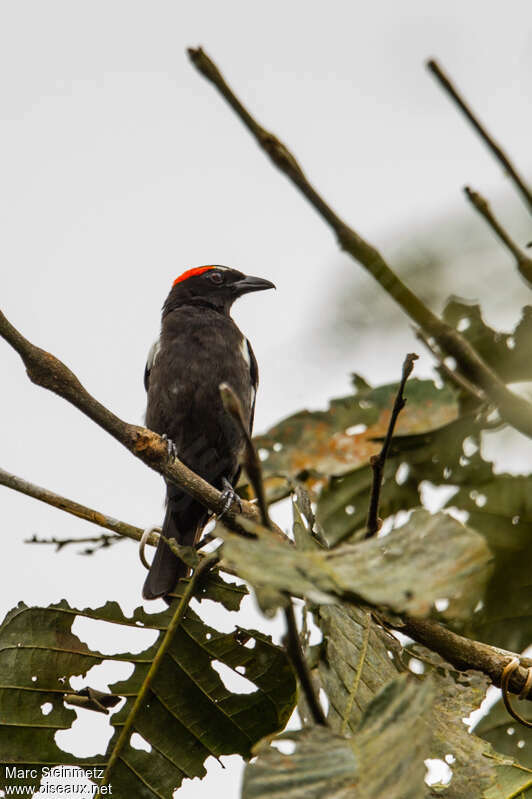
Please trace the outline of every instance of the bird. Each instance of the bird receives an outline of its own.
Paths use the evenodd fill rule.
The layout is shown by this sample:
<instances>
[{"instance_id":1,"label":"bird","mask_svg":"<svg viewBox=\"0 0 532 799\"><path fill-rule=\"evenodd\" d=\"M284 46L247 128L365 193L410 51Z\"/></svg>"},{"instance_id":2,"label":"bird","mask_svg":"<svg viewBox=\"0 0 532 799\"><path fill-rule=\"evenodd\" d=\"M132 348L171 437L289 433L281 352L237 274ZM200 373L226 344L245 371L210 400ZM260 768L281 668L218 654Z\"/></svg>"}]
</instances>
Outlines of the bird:
<instances>
[{"instance_id":1,"label":"bird","mask_svg":"<svg viewBox=\"0 0 532 799\"><path fill-rule=\"evenodd\" d=\"M257 361L250 343L229 314L234 301L245 294L276 288L269 280L244 274L236 269L219 265L207 265L188 269L175 279L162 309L161 333L149 352L144 375L144 384L147 392L146 427L166 439L169 454L180 459L184 464L223 493L224 510L240 500L234 490L240 474L240 460L244 447L244 434L223 406L219 386L225 382L238 397L250 435L252 431L259 375ZM178 580L188 574L188 567L170 549L164 540L174 538L180 545L195 546L210 515L210 511L175 484L166 480L166 509L160 539L142 591L143 599L163 598L169 605Z\"/></svg>"}]
</instances>

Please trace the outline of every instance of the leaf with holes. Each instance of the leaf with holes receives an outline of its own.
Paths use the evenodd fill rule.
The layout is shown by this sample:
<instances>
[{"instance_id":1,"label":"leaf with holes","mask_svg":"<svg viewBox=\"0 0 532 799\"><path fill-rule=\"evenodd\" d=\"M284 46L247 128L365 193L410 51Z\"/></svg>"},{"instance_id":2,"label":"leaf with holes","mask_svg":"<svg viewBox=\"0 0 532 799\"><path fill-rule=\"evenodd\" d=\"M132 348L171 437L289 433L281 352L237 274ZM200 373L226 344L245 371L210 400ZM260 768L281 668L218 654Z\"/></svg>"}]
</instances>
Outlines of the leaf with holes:
<instances>
[{"instance_id":1,"label":"leaf with holes","mask_svg":"<svg viewBox=\"0 0 532 799\"><path fill-rule=\"evenodd\" d=\"M490 328L483 319L480 306L459 298L451 298L446 305L443 316L448 323L460 330L462 335L472 344L483 360L499 373L506 382L517 382L532 380L532 306L525 306L522 310L522 316L512 333L503 333Z\"/></svg>"},{"instance_id":2,"label":"leaf with holes","mask_svg":"<svg viewBox=\"0 0 532 799\"><path fill-rule=\"evenodd\" d=\"M281 746L289 739L295 744L292 754L284 754L268 741L256 748L257 759L245 768L242 799L319 799L323 797L369 799L384 797L388 799L423 799L425 792L424 776L425 772L424 760L428 755L427 717L430 713L433 699L433 692L429 682L419 685L403 675L387 686L372 700L352 738L346 738L327 728L314 727L292 733L285 733L277 739Z\"/></svg>"},{"instance_id":3,"label":"leaf with holes","mask_svg":"<svg viewBox=\"0 0 532 799\"><path fill-rule=\"evenodd\" d=\"M528 768L532 768L532 729L521 725L509 715L501 698L495 704L481 721L475 729L475 733L491 743L497 751L518 761L522 765ZM532 701L518 701L516 697L512 697L511 701L516 705L516 710L528 721L532 722Z\"/></svg>"},{"instance_id":4,"label":"leaf with holes","mask_svg":"<svg viewBox=\"0 0 532 799\"><path fill-rule=\"evenodd\" d=\"M398 384L392 384L373 389L359 385L356 394L332 400L327 411L302 411L280 422L263 435L255 437L254 441L263 456L263 469L267 485L271 483L278 489L278 475L296 478L312 475L311 484L321 476L340 475L368 462L370 456L380 450L380 444L371 439L385 436ZM414 379L408 381L405 391L407 403L399 418L397 425L397 433L421 433L440 426L456 418L458 409L455 393L448 387L438 389L431 380Z\"/></svg>"},{"instance_id":5,"label":"leaf with holes","mask_svg":"<svg viewBox=\"0 0 532 799\"><path fill-rule=\"evenodd\" d=\"M0 763L38 769L58 764L105 768L113 755L120 732L145 681L174 610L149 615L140 607L129 617L124 615L117 603L110 602L97 609L74 610L64 601L45 608L30 608L21 604L8 613L0 629ZM147 699L134 718L133 730L149 744L150 752L134 748L128 739L119 753L110 776L114 795L147 798L170 797L185 777L204 777L206 757L238 753L247 757L256 741L283 728L295 705L296 689L293 673L283 650L273 645L270 639L258 632L236 629L234 633L221 633L206 625L189 607L153 677ZM54 736L58 730L69 730L77 714L63 703L72 675L85 675L91 666L110 660L133 664L132 676L110 687L112 694L126 698L125 705L110 717L114 733L104 754L80 758L59 748ZM158 631L157 642L137 654L129 652L109 656L91 649L74 634L71 627L77 618L95 619L103 625L119 624L134 629ZM253 689L251 693L235 693L224 685L215 666L218 662L237 674L244 674ZM221 578L216 578L214 585L203 593L223 595L233 609L238 592L242 597L246 590L230 584L222 591ZM19 785L37 784L34 778L7 781L4 769L4 782ZM51 710L45 716L42 707L51 705Z\"/></svg>"},{"instance_id":6,"label":"leaf with holes","mask_svg":"<svg viewBox=\"0 0 532 799\"><path fill-rule=\"evenodd\" d=\"M459 507L468 513L468 523L484 535L494 556L494 571L488 585L483 604L472 617L467 627L468 634L494 645L514 651L522 651L532 641L532 596L530 590L530 562L532 558L532 476L516 476L504 474L492 475L489 479L472 486L463 486L448 503Z\"/></svg>"},{"instance_id":7,"label":"leaf with holes","mask_svg":"<svg viewBox=\"0 0 532 799\"><path fill-rule=\"evenodd\" d=\"M255 539L241 537L221 528L220 533L224 538L223 553L224 561L252 584L263 607L267 596L270 607L283 604L285 592L308 599L317 604L331 603L338 599L361 600L372 605L420 616L429 616L436 600L446 598L449 604L444 612L445 618L468 618L482 595L489 570L491 555L482 536L445 514L432 515L423 510L416 510L406 525L381 538L374 538L329 550L299 550L279 540L276 536L263 534Z\"/></svg>"}]
</instances>

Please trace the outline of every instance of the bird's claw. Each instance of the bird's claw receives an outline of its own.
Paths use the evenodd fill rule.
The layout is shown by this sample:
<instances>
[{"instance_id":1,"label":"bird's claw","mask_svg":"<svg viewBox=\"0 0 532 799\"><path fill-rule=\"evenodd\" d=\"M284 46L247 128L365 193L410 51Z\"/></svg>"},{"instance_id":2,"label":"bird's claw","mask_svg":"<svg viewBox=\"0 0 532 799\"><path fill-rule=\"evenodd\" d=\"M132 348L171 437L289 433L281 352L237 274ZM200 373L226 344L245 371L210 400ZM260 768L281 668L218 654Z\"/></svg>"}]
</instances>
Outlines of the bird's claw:
<instances>
[{"instance_id":1,"label":"bird's claw","mask_svg":"<svg viewBox=\"0 0 532 799\"><path fill-rule=\"evenodd\" d=\"M161 437L166 443L168 456L173 459L177 459L178 455L177 448L173 440L168 437L166 433L163 433Z\"/></svg>"},{"instance_id":2,"label":"bird's claw","mask_svg":"<svg viewBox=\"0 0 532 799\"><path fill-rule=\"evenodd\" d=\"M233 504L238 505L238 512L242 512L242 504L241 499L228 481L224 479L223 481L224 489L221 494L221 499L224 503L222 512L218 514L218 519L221 519L230 509Z\"/></svg>"}]
</instances>

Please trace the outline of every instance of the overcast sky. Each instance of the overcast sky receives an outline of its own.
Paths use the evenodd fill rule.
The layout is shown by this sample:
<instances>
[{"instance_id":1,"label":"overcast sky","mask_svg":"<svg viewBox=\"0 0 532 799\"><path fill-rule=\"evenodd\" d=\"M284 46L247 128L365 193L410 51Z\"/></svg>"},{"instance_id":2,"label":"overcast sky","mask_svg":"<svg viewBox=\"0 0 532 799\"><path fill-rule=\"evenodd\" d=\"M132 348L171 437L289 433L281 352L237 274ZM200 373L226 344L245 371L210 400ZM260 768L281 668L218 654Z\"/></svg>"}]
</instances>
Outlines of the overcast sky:
<instances>
[{"instance_id":1,"label":"overcast sky","mask_svg":"<svg viewBox=\"0 0 532 799\"><path fill-rule=\"evenodd\" d=\"M467 182L491 196L505 183L501 171L424 68L426 57L437 57L524 172L532 172L531 132L532 11L529 0L446 2L375 0L271 2L56 2L1 3L0 9L1 218L1 308L26 337L63 359L97 398L127 421L142 422L145 400L142 379L145 355L159 328L160 308L174 277L190 266L219 262L275 281L278 291L245 297L235 309L236 320L252 341L262 371L255 430L262 431L282 416L306 406L322 407L330 396L347 391L349 371L356 370L375 382L396 380L405 349L412 346L407 319L403 334L389 341L384 335L361 348L355 332L349 360L320 342L330 301L341 280L368 280L348 258L338 253L333 236L297 192L271 165L211 86L194 71L185 54L186 46L202 44L251 111L291 147L311 180L342 215L373 243L407 240L408 230L446 214L466 213L459 189ZM1 467L122 519L144 526L162 520L163 481L65 402L29 383L17 355L2 345ZM128 611L138 604L144 573L131 543L91 558L23 545L27 535L89 536L96 528L2 488L3 550L0 615L20 601L43 604L65 597L80 607L116 597ZM212 764L208 780L186 784L179 796L207 798L216 790L237 796L238 770ZM500 211L507 222L521 212L520 200ZM429 373L426 359L418 365L418 374Z\"/></svg>"}]
</instances>

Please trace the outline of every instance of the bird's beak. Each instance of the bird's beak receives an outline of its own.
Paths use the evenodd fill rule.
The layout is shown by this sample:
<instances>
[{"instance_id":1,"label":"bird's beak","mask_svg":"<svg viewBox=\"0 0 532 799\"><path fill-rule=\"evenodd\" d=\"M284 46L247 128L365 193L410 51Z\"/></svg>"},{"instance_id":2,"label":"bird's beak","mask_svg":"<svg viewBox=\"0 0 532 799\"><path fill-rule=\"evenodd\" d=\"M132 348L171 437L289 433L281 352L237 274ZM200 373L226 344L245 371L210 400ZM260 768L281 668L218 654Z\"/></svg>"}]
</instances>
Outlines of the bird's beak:
<instances>
[{"instance_id":1,"label":"bird's beak","mask_svg":"<svg viewBox=\"0 0 532 799\"><path fill-rule=\"evenodd\" d=\"M269 289L276 288L274 284L268 280L253 276L246 276L233 284L234 288L239 296L247 293Z\"/></svg>"}]
</instances>

